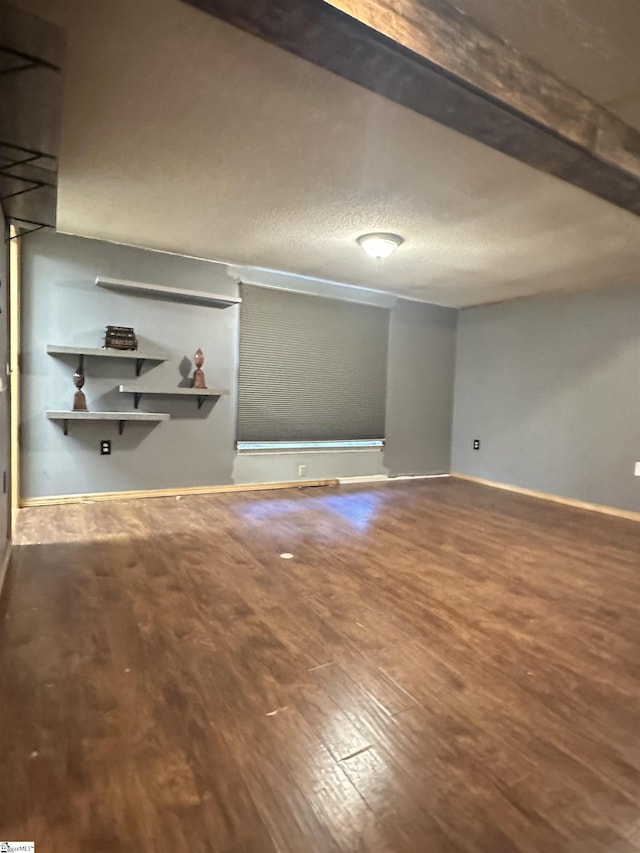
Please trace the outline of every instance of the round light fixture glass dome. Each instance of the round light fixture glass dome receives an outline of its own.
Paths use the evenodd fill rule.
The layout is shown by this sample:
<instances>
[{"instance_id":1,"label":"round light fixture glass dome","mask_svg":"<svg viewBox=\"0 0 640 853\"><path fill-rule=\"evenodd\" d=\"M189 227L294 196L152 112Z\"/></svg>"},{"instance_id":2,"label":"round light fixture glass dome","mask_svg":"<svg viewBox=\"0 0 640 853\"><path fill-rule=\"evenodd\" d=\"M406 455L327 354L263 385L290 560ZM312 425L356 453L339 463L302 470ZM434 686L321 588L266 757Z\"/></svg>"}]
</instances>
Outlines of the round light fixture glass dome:
<instances>
[{"instance_id":1,"label":"round light fixture glass dome","mask_svg":"<svg viewBox=\"0 0 640 853\"><path fill-rule=\"evenodd\" d=\"M399 246L405 241L401 236L390 233L370 233L358 237L357 241L364 251L371 257L375 259L382 259L386 258Z\"/></svg>"}]
</instances>

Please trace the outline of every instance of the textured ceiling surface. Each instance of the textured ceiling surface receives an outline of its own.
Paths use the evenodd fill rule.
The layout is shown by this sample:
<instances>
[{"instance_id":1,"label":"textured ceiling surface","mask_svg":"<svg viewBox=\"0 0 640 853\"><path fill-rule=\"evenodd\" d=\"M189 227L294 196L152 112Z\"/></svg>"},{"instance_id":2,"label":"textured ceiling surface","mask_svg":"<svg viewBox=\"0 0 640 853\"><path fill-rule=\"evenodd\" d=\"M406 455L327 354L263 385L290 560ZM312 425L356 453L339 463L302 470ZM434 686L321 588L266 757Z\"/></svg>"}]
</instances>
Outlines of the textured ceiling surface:
<instances>
[{"instance_id":1,"label":"textured ceiling surface","mask_svg":"<svg viewBox=\"0 0 640 853\"><path fill-rule=\"evenodd\" d=\"M518 50L536 61L556 76L578 89L598 103L605 105L622 119L640 130L640 0L450 0L453 5L486 30L510 43Z\"/></svg>"},{"instance_id":2,"label":"textured ceiling surface","mask_svg":"<svg viewBox=\"0 0 640 853\"><path fill-rule=\"evenodd\" d=\"M246 265L254 265L378 289L444 305L463 306L555 290L605 286L637 278L640 267L640 219L260 41L175 0L21 0L20 5L65 26L70 36L65 92L57 227L62 231ZM354 242L359 234L381 230L403 234L407 242L385 262L371 261Z\"/></svg>"}]
</instances>

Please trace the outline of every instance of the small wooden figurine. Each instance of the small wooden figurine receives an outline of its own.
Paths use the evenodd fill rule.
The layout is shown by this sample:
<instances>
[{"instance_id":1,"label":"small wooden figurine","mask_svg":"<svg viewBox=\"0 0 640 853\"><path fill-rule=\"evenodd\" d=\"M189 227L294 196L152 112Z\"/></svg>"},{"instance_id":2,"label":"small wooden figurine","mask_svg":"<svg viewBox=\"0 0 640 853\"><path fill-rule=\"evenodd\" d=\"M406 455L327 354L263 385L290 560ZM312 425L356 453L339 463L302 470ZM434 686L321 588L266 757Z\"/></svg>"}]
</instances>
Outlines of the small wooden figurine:
<instances>
[{"instance_id":1,"label":"small wooden figurine","mask_svg":"<svg viewBox=\"0 0 640 853\"><path fill-rule=\"evenodd\" d=\"M73 375L73 380L77 390L74 395L73 404L73 411L87 411L87 407L86 398L82 390L81 390L85 382L85 374L80 366Z\"/></svg>"},{"instance_id":2,"label":"small wooden figurine","mask_svg":"<svg viewBox=\"0 0 640 853\"><path fill-rule=\"evenodd\" d=\"M201 349L199 347L195 353L194 360L196 367L193 377L193 388L207 389L205 377L203 370L201 369L204 362L204 356Z\"/></svg>"}]
</instances>

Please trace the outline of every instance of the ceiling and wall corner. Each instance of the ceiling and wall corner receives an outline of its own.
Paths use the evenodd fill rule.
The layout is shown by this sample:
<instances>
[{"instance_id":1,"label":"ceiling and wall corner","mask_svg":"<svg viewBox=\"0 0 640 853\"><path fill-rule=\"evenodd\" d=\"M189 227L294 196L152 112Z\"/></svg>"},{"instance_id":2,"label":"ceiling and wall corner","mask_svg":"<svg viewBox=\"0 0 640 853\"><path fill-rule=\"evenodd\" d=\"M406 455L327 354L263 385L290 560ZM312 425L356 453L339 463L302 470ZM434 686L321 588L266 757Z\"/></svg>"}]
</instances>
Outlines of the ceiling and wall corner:
<instances>
[{"instance_id":1,"label":"ceiling and wall corner","mask_svg":"<svg viewBox=\"0 0 640 853\"><path fill-rule=\"evenodd\" d=\"M453 307L505 300L549 291L588 289L636 280L640 266L640 219L263 42L174 0L22 0L15 4L55 21L68 30L68 63L65 87L58 209L58 230L117 242L336 281ZM532 4L519 3L521 18L507 11L507 0L458 0L457 4L506 39L532 34L531 52L542 50L541 30L563 19L563 37L554 32L552 56L536 57L562 77L561 46L575 53L577 40L569 25L579 18L578 40L593 30L594 45L602 28L596 3L563 2L554 14L552 0L544 0L546 18L537 16ZM385 262L371 261L356 244L356 237L369 230L399 232L407 241ZM610 80L601 96L619 100L621 90ZM620 68L633 64L633 55L621 52ZM496 5L504 10L504 32L500 31ZM628 4L626 30L636 21ZM582 73L573 59L574 86Z\"/></svg>"}]
</instances>

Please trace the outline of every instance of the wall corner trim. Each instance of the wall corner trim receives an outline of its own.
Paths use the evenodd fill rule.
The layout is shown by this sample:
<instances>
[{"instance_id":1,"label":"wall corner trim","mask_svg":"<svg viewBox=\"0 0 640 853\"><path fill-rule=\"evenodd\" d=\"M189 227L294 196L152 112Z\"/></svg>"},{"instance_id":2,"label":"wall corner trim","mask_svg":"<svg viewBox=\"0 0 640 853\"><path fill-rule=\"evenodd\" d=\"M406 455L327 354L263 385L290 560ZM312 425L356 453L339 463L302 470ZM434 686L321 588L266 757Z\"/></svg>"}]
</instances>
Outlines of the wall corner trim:
<instances>
[{"instance_id":1,"label":"wall corner trim","mask_svg":"<svg viewBox=\"0 0 640 853\"><path fill-rule=\"evenodd\" d=\"M452 472L451 476L458 479L508 491L539 499L589 511L617 517L633 521L640 522L640 512L621 509L604 505L591 503L517 486L512 484L502 483L456 472Z\"/></svg>"}]
</instances>

